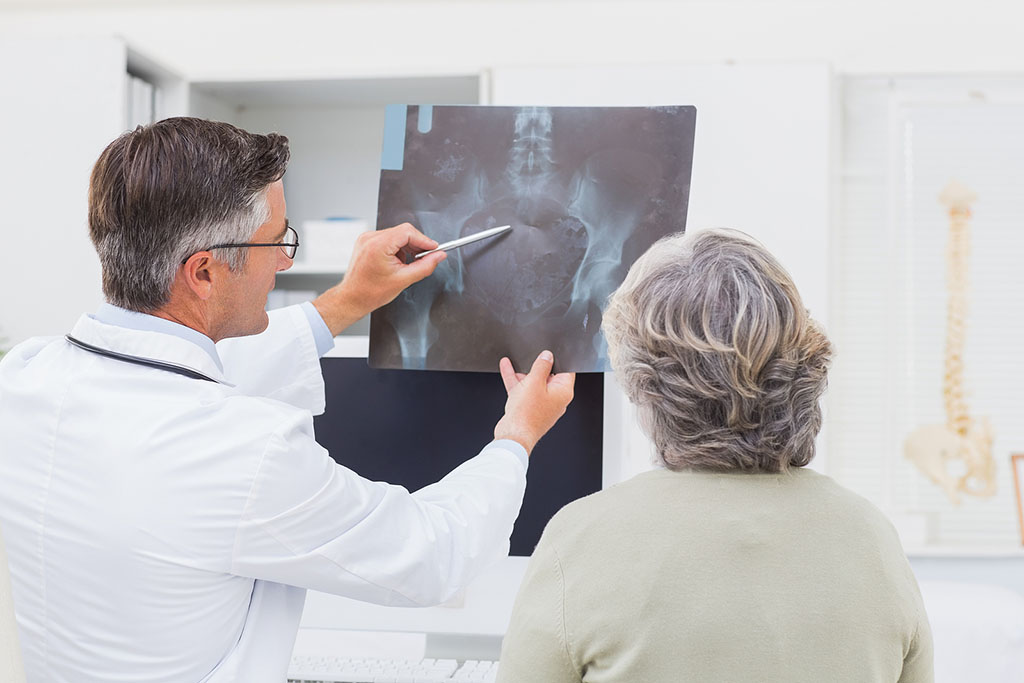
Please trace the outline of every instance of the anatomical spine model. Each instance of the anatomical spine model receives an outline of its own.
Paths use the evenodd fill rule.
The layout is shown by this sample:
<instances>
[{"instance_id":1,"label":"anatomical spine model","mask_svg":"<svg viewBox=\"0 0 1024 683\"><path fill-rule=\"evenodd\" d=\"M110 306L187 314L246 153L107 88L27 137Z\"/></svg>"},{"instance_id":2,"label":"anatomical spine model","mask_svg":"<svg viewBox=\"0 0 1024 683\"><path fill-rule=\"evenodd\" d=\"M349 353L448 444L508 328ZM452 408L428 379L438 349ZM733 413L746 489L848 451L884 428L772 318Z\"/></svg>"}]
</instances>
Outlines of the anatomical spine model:
<instances>
[{"instance_id":1,"label":"anatomical spine model","mask_svg":"<svg viewBox=\"0 0 1024 683\"><path fill-rule=\"evenodd\" d=\"M978 198L970 189L954 181L949 184L940 195L940 201L949 206L950 232L947 250L948 285L947 326L943 389L946 418L946 424L922 426L913 431L905 440L904 453L927 477L942 487L955 505L960 503L961 493L985 497L996 493L995 462L992 456L992 430L988 418L971 418L965 397L964 380L964 356L966 329L970 204Z\"/></svg>"}]
</instances>

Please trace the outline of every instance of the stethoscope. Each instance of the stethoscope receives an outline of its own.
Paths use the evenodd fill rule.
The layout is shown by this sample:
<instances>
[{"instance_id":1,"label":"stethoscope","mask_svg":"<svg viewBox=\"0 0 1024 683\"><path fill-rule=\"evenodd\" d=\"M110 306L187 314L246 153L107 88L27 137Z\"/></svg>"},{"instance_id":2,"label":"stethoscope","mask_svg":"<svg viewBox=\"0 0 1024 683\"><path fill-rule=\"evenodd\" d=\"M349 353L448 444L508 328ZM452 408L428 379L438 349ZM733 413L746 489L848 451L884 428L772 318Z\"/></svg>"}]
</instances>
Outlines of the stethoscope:
<instances>
[{"instance_id":1,"label":"stethoscope","mask_svg":"<svg viewBox=\"0 0 1024 683\"><path fill-rule=\"evenodd\" d=\"M203 380L217 383L217 380L190 368L162 361L119 353L83 342L68 334L64 338L72 344L86 351L116 360L124 362L162 370L190 378Z\"/></svg>"}]
</instances>

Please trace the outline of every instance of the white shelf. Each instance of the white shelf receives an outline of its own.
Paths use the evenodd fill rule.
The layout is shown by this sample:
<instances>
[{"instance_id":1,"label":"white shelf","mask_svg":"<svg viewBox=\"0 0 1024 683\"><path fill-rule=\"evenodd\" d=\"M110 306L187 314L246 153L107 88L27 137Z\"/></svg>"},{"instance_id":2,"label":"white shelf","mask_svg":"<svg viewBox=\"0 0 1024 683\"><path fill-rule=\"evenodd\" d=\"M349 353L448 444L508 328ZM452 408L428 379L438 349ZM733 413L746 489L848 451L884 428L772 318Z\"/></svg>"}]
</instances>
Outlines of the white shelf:
<instances>
[{"instance_id":1,"label":"white shelf","mask_svg":"<svg viewBox=\"0 0 1024 683\"><path fill-rule=\"evenodd\" d=\"M370 106L396 103L463 104L477 104L480 96L480 75L475 72L458 74L403 77L374 77L302 80L236 81L196 81L191 84L194 89L238 107L281 107Z\"/></svg>"},{"instance_id":2,"label":"white shelf","mask_svg":"<svg viewBox=\"0 0 1024 683\"><path fill-rule=\"evenodd\" d=\"M345 268L333 268L324 266L296 263L290 269L278 272L277 277L300 276L312 275L315 276L334 276L340 279L344 274Z\"/></svg>"},{"instance_id":3,"label":"white shelf","mask_svg":"<svg viewBox=\"0 0 1024 683\"><path fill-rule=\"evenodd\" d=\"M905 548L906 555L911 558L1024 558L1024 547L1018 546L1003 547L999 546L920 546Z\"/></svg>"}]
</instances>

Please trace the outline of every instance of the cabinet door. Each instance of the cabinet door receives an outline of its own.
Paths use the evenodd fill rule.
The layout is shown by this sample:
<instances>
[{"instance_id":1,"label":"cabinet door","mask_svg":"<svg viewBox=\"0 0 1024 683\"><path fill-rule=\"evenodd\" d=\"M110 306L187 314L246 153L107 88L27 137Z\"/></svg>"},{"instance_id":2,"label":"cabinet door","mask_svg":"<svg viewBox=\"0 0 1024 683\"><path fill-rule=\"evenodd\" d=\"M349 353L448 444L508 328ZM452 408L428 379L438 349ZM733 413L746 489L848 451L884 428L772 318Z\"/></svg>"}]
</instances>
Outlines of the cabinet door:
<instances>
[{"instance_id":1,"label":"cabinet door","mask_svg":"<svg viewBox=\"0 0 1024 683\"><path fill-rule=\"evenodd\" d=\"M4 136L3 162L0 166L0 195L4 209L2 225L4 265L0 270L0 334L10 345L30 336L60 334L67 332L82 312L93 311L102 300L99 263L87 233L87 193L90 170L103 148L124 129L126 50L122 42L112 39L32 39L0 42L0 121Z\"/></svg>"},{"instance_id":2,"label":"cabinet door","mask_svg":"<svg viewBox=\"0 0 1024 683\"><path fill-rule=\"evenodd\" d=\"M808 308L817 319L827 325L829 298L828 278L833 118L832 77L826 64L798 64L790 65L737 65L517 68L494 68L490 79L491 105L613 106L695 105L698 111L687 231L710 227L733 227L754 235L776 255L793 276ZM608 381L607 400L615 404L606 411L606 485L648 467L650 445L638 431L625 400ZM823 469L822 438L814 468Z\"/></svg>"}]
</instances>

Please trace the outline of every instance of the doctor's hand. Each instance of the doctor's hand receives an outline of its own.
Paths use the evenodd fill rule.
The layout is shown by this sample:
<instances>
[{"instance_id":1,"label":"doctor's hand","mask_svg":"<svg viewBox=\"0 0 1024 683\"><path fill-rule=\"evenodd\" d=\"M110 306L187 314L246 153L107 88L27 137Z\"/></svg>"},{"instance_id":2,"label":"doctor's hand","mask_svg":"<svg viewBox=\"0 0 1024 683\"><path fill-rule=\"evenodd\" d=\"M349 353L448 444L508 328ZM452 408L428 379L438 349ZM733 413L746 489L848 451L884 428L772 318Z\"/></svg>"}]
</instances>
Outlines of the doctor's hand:
<instances>
[{"instance_id":1,"label":"doctor's hand","mask_svg":"<svg viewBox=\"0 0 1024 683\"><path fill-rule=\"evenodd\" d=\"M535 361L529 374L516 373L509 359L503 357L498 366L508 394L504 415L494 429L495 439L510 439L522 444L529 454L537 442L557 421L564 413L573 396L575 373L551 374L553 356L550 351L543 351Z\"/></svg>"},{"instance_id":2,"label":"doctor's hand","mask_svg":"<svg viewBox=\"0 0 1024 683\"><path fill-rule=\"evenodd\" d=\"M412 254L438 247L437 242L425 236L408 222L395 227L361 234L356 241L355 248L343 280L312 302L334 335L371 312L395 299L406 287L427 277L447 255L443 251L406 263Z\"/></svg>"}]
</instances>

